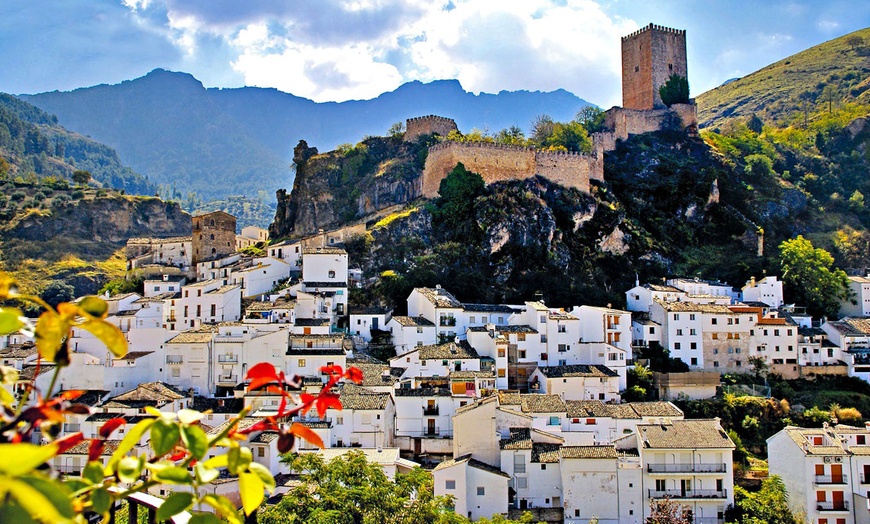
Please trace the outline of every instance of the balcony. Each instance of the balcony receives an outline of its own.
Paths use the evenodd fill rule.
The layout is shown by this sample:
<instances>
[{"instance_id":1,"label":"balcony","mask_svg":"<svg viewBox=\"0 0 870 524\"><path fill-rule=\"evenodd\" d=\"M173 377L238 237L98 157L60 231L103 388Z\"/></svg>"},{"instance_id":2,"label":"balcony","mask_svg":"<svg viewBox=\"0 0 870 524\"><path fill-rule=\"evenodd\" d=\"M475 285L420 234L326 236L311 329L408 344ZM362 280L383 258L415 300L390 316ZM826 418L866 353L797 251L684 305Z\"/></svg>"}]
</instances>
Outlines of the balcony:
<instances>
[{"instance_id":1,"label":"balcony","mask_svg":"<svg viewBox=\"0 0 870 524\"><path fill-rule=\"evenodd\" d=\"M654 499L662 498L683 499L723 499L727 498L727 490L703 489L691 490L671 489L669 490L649 490L649 498Z\"/></svg>"},{"instance_id":2,"label":"balcony","mask_svg":"<svg viewBox=\"0 0 870 524\"><path fill-rule=\"evenodd\" d=\"M218 358L218 362L221 363L238 363L238 356L236 355L219 355Z\"/></svg>"},{"instance_id":3,"label":"balcony","mask_svg":"<svg viewBox=\"0 0 870 524\"><path fill-rule=\"evenodd\" d=\"M435 426L433 427L424 427L423 430L423 435L426 436L436 436L440 435L439 427Z\"/></svg>"},{"instance_id":4,"label":"balcony","mask_svg":"<svg viewBox=\"0 0 870 524\"><path fill-rule=\"evenodd\" d=\"M847 474L841 474L839 475L814 475L814 483L818 485L828 485L847 484Z\"/></svg>"},{"instance_id":5,"label":"balcony","mask_svg":"<svg viewBox=\"0 0 870 524\"><path fill-rule=\"evenodd\" d=\"M870 474L866 473L862 473L860 479L861 484L870 484Z\"/></svg>"},{"instance_id":6,"label":"balcony","mask_svg":"<svg viewBox=\"0 0 870 524\"><path fill-rule=\"evenodd\" d=\"M183 357L181 356L166 356L166 363L168 364L179 365L183 363Z\"/></svg>"},{"instance_id":7,"label":"balcony","mask_svg":"<svg viewBox=\"0 0 870 524\"><path fill-rule=\"evenodd\" d=\"M696 463L694 464L648 464L647 469L649 473L667 474L672 473L726 473L726 464L722 463Z\"/></svg>"},{"instance_id":8,"label":"balcony","mask_svg":"<svg viewBox=\"0 0 870 524\"><path fill-rule=\"evenodd\" d=\"M456 326L456 318L454 317L448 317L444 316L446 317L440 317L439 321L439 325L441 326L448 327Z\"/></svg>"},{"instance_id":9,"label":"balcony","mask_svg":"<svg viewBox=\"0 0 870 524\"><path fill-rule=\"evenodd\" d=\"M217 384L229 384L234 385L238 384L238 375L227 375L223 376L219 376L217 380Z\"/></svg>"},{"instance_id":10,"label":"balcony","mask_svg":"<svg viewBox=\"0 0 870 524\"><path fill-rule=\"evenodd\" d=\"M817 503L817 511L849 511L849 501L822 501Z\"/></svg>"},{"instance_id":11,"label":"balcony","mask_svg":"<svg viewBox=\"0 0 870 524\"><path fill-rule=\"evenodd\" d=\"M423 407L423 415L426 416L435 416L439 415L439 407L437 406L430 406L426 407Z\"/></svg>"}]
</instances>

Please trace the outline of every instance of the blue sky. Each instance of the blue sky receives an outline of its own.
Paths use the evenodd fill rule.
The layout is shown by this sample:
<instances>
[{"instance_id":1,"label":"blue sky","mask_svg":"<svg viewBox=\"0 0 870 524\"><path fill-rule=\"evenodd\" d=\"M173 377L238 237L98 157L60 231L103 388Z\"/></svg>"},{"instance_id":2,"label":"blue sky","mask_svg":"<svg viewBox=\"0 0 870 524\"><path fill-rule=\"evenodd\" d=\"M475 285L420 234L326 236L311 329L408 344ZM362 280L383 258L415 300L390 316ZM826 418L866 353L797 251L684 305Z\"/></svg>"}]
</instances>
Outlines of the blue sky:
<instances>
[{"instance_id":1,"label":"blue sky","mask_svg":"<svg viewBox=\"0 0 870 524\"><path fill-rule=\"evenodd\" d=\"M319 101L372 98L407 81L457 78L468 91L543 90L565 89L606 108L620 103L619 37L651 23L687 30L690 84L693 96L813 45L870 25L870 2L853 0L806 1L640 0L12 0L3 0L0 23L0 91L18 94L70 89L137 78L158 67L191 73L208 87L268 86Z\"/></svg>"}]
</instances>

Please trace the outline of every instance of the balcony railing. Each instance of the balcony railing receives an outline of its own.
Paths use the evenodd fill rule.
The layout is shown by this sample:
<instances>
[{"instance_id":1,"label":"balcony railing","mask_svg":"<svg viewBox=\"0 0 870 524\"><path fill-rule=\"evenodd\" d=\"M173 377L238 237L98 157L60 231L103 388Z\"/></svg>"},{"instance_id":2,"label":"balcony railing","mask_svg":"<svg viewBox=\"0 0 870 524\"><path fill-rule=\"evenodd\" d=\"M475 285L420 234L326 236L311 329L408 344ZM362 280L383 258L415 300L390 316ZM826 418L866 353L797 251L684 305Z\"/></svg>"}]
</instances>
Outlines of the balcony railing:
<instances>
[{"instance_id":1,"label":"balcony railing","mask_svg":"<svg viewBox=\"0 0 870 524\"><path fill-rule=\"evenodd\" d=\"M232 383L233 385L238 384L238 375L229 375L225 376L219 376L217 380L218 383Z\"/></svg>"},{"instance_id":2,"label":"balcony railing","mask_svg":"<svg viewBox=\"0 0 870 524\"><path fill-rule=\"evenodd\" d=\"M659 498L690 499L722 499L727 498L727 490L703 489L690 490L674 489L668 490L649 490L649 498L655 499Z\"/></svg>"},{"instance_id":3,"label":"balcony railing","mask_svg":"<svg viewBox=\"0 0 870 524\"><path fill-rule=\"evenodd\" d=\"M436 436L440 434L439 428L437 426L433 427L428 426L423 428L423 434L427 436Z\"/></svg>"},{"instance_id":4,"label":"balcony railing","mask_svg":"<svg viewBox=\"0 0 870 524\"><path fill-rule=\"evenodd\" d=\"M814 484L846 484L848 479L846 474L841 474L839 475L815 475L814 480Z\"/></svg>"},{"instance_id":5,"label":"balcony railing","mask_svg":"<svg viewBox=\"0 0 870 524\"><path fill-rule=\"evenodd\" d=\"M649 473L722 473L726 472L726 464L722 463L697 463L693 464L648 464L647 468Z\"/></svg>"},{"instance_id":6,"label":"balcony railing","mask_svg":"<svg viewBox=\"0 0 870 524\"><path fill-rule=\"evenodd\" d=\"M450 327L451 326L455 326L456 324L456 318L454 317L441 317L439 322L440 326Z\"/></svg>"},{"instance_id":7,"label":"balcony railing","mask_svg":"<svg viewBox=\"0 0 870 524\"><path fill-rule=\"evenodd\" d=\"M73 433L77 432L81 430L81 425L77 423L64 423L63 426L63 431L66 433Z\"/></svg>"},{"instance_id":8,"label":"balcony railing","mask_svg":"<svg viewBox=\"0 0 870 524\"><path fill-rule=\"evenodd\" d=\"M238 356L236 355L219 355L218 358L218 362L221 363L238 363Z\"/></svg>"},{"instance_id":9,"label":"balcony railing","mask_svg":"<svg viewBox=\"0 0 870 524\"><path fill-rule=\"evenodd\" d=\"M849 501L823 501L821 502L817 502L817 511L849 511Z\"/></svg>"},{"instance_id":10,"label":"balcony railing","mask_svg":"<svg viewBox=\"0 0 870 524\"><path fill-rule=\"evenodd\" d=\"M430 407L423 407L423 415L426 416L435 416L439 415L439 407L437 406L434 406Z\"/></svg>"},{"instance_id":11,"label":"balcony railing","mask_svg":"<svg viewBox=\"0 0 870 524\"><path fill-rule=\"evenodd\" d=\"M183 357L181 356L167 356L166 359L166 363L169 364L173 364L178 365L183 363Z\"/></svg>"}]
</instances>

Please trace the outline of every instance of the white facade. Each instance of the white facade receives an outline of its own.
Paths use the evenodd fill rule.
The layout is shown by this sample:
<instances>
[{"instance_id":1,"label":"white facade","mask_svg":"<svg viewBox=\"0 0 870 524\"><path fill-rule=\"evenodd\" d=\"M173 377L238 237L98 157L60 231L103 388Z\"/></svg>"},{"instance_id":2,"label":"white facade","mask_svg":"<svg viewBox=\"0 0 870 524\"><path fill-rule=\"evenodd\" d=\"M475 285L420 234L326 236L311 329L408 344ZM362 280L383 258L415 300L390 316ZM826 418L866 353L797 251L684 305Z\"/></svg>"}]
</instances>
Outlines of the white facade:
<instances>
[{"instance_id":1,"label":"white facade","mask_svg":"<svg viewBox=\"0 0 870 524\"><path fill-rule=\"evenodd\" d=\"M780 308L784 303L782 281L779 281L776 276L767 276L758 281L753 277L742 289L741 300L745 302L761 302L773 308Z\"/></svg>"},{"instance_id":2,"label":"white facade","mask_svg":"<svg viewBox=\"0 0 870 524\"><path fill-rule=\"evenodd\" d=\"M467 455L440 463L433 472L434 482L434 491L436 496L449 496L454 498L454 511L472 520L477 520L484 517L489 518L497 514L506 514L508 507L508 483L510 478L507 474Z\"/></svg>"}]
</instances>

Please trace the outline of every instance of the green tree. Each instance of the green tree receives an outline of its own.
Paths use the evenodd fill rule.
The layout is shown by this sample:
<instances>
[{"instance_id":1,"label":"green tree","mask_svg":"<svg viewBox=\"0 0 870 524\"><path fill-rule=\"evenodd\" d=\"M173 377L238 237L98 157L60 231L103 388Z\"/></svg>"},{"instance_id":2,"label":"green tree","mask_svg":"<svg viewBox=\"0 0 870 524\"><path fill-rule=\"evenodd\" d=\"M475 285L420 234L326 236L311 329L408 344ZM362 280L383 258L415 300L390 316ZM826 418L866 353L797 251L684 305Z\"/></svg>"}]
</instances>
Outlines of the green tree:
<instances>
[{"instance_id":1,"label":"green tree","mask_svg":"<svg viewBox=\"0 0 870 524\"><path fill-rule=\"evenodd\" d=\"M797 524L801 522L790 510L788 506L788 498L784 483L780 477L774 475L763 480L760 491L750 492L739 486L735 486L734 495L735 505L726 512L726 521L738 524Z\"/></svg>"},{"instance_id":2,"label":"green tree","mask_svg":"<svg viewBox=\"0 0 870 524\"><path fill-rule=\"evenodd\" d=\"M532 123L532 139L536 142L540 144L544 143L552 134L555 123L550 115L543 114L535 117Z\"/></svg>"},{"instance_id":3,"label":"green tree","mask_svg":"<svg viewBox=\"0 0 870 524\"><path fill-rule=\"evenodd\" d=\"M579 110L574 119L583 126L589 134L600 131L603 127L605 116L605 112L597 106L592 105L588 105Z\"/></svg>"},{"instance_id":4,"label":"green tree","mask_svg":"<svg viewBox=\"0 0 870 524\"><path fill-rule=\"evenodd\" d=\"M468 171L462 163L458 163L450 173L440 182L439 191L440 197L436 200L433 215L433 219L447 231L451 237L462 237L475 234L475 231L468 230L474 222L474 213L473 208L475 199L482 193L485 187L485 182L479 174Z\"/></svg>"},{"instance_id":5,"label":"green tree","mask_svg":"<svg viewBox=\"0 0 870 524\"><path fill-rule=\"evenodd\" d=\"M405 131L405 127L404 123L400 121L401 122L396 122L391 125L387 132L388 136L396 138L397 137L402 137Z\"/></svg>"},{"instance_id":6,"label":"green tree","mask_svg":"<svg viewBox=\"0 0 870 524\"><path fill-rule=\"evenodd\" d=\"M75 291L73 287L65 282L57 280L52 280L45 288L42 293L42 297L50 306L55 307L62 302L67 302L72 300L75 296Z\"/></svg>"},{"instance_id":7,"label":"green tree","mask_svg":"<svg viewBox=\"0 0 870 524\"><path fill-rule=\"evenodd\" d=\"M783 242L779 246L781 267L783 271L783 280L798 303L805 304L812 314L821 316L834 317L838 314L840 300L850 299L849 281L845 272L833 266L834 260L830 253L821 248L815 248L810 241L800 236Z\"/></svg>"},{"instance_id":8,"label":"green tree","mask_svg":"<svg viewBox=\"0 0 870 524\"><path fill-rule=\"evenodd\" d=\"M72 175L72 180L77 184L82 185L86 185L91 180L92 176L90 172L86 170L75 170Z\"/></svg>"},{"instance_id":9,"label":"green tree","mask_svg":"<svg viewBox=\"0 0 870 524\"><path fill-rule=\"evenodd\" d=\"M523 132L519 127L514 125L498 132L495 136L495 142L510 145L525 145L527 141Z\"/></svg>"},{"instance_id":10,"label":"green tree","mask_svg":"<svg viewBox=\"0 0 870 524\"><path fill-rule=\"evenodd\" d=\"M448 497L435 497L431 474L418 468L408 474L397 474L395 482L391 481L379 465L367 462L364 454L358 451L351 451L345 455L326 462L317 454L288 455L282 458L282 462L289 464L292 470L300 472L300 483L286 494L277 505L259 510L258 520L261 524L296 523L374 523L389 522L413 524L435 524L460 523L466 521L451 511Z\"/></svg>"},{"instance_id":11,"label":"green tree","mask_svg":"<svg viewBox=\"0 0 870 524\"><path fill-rule=\"evenodd\" d=\"M668 107L674 104L681 104L689 102L689 84L687 78L673 73L669 78L659 89L659 94L663 103Z\"/></svg>"}]
</instances>

